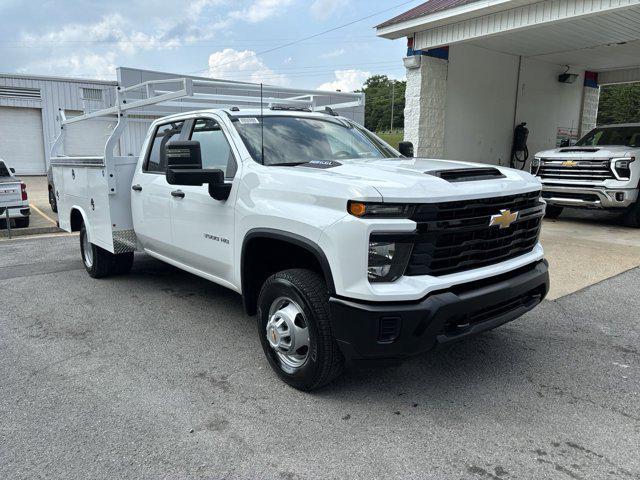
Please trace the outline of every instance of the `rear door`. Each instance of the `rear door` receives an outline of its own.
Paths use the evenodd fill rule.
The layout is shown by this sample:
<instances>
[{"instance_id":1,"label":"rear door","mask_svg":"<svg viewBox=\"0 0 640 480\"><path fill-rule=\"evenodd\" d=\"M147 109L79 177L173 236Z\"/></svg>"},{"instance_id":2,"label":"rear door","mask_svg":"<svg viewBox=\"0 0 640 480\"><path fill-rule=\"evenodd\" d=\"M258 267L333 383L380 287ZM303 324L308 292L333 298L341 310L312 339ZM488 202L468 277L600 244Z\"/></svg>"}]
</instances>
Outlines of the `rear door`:
<instances>
[{"instance_id":1,"label":"rear door","mask_svg":"<svg viewBox=\"0 0 640 480\"><path fill-rule=\"evenodd\" d=\"M137 235L145 249L172 258L171 248L173 244L170 212L172 196L172 191L177 190L175 186L169 185L166 180L166 160L161 153L169 141L182 139L185 122L181 120L158 125L155 130L147 148L146 155L140 167L135 173L132 184L131 201L134 226Z\"/></svg>"},{"instance_id":2,"label":"rear door","mask_svg":"<svg viewBox=\"0 0 640 480\"><path fill-rule=\"evenodd\" d=\"M200 186L183 186L177 187L184 193L184 197L173 197L171 203L173 240L176 254L180 262L214 277L219 283L233 285L234 207L237 188L233 187L227 200L219 201L210 197L207 184ZM225 181L235 183L239 164L237 160L239 156L217 117L196 118L190 129L189 139L200 142L203 169L222 169L225 173Z\"/></svg>"}]
</instances>

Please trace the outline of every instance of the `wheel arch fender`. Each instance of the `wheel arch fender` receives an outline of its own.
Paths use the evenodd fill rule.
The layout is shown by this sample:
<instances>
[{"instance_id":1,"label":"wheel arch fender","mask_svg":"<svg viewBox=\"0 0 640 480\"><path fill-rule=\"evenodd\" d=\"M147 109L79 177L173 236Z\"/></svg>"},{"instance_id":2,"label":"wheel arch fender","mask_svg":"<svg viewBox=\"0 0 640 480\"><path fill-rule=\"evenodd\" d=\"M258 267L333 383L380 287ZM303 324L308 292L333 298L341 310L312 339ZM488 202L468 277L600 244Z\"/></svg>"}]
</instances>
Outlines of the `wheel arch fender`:
<instances>
[{"instance_id":1,"label":"wheel arch fender","mask_svg":"<svg viewBox=\"0 0 640 480\"><path fill-rule=\"evenodd\" d=\"M305 237L291 232L268 228L257 228L248 231L243 240L240 260L241 286L243 301L245 309L249 315L255 314L257 307L257 298L263 282L267 278L261 278L266 274L274 273L278 270L272 269L251 271L255 265L251 265L252 258L250 258L251 251L250 247L254 241L276 242L280 246L291 245L292 251L305 252L316 262L325 281L330 295L335 295L335 286L330 265L325 253L317 243ZM282 269L291 268L296 265L283 264Z\"/></svg>"},{"instance_id":2,"label":"wheel arch fender","mask_svg":"<svg viewBox=\"0 0 640 480\"><path fill-rule=\"evenodd\" d=\"M91 226L86 213L82 207L77 205L73 205L70 209L69 219L70 231L75 232L80 231L83 225L85 226L89 240L91 240L92 236Z\"/></svg>"}]
</instances>

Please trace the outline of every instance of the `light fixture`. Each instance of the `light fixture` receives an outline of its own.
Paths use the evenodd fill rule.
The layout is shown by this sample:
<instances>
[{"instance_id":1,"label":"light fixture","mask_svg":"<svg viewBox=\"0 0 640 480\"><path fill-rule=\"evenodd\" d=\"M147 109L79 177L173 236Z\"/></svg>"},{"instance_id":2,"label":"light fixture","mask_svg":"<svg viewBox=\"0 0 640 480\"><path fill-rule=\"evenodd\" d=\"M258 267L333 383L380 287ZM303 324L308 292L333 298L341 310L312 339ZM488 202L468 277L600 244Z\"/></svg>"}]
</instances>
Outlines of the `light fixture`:
<instances>
[{"instance_id":1,"label":"light fixture","mask_svg":"<svg viewBox=\"0 0 640 480\"><path fill-rule=\"evenodd\" d=\"M573 84L576 80L578 78L578 74L573 73L569 73L570 68L567 64L566 68L565 72L564 72L558 76L558 81L561 83Z\"/></svg>"}]
</instances>

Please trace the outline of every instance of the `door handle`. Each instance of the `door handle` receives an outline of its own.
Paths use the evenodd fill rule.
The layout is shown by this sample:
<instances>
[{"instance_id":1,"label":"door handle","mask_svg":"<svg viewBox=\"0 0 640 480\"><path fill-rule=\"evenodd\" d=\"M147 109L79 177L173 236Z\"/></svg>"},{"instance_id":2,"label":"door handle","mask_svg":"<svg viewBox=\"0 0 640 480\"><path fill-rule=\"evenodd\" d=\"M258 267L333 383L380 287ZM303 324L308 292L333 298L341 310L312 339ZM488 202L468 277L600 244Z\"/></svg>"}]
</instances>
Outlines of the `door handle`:
<instances>
[{"instance_id":1,"label":"door handle","mask_svg":"<svg viewBox=\"0 0 640 480\"><path fill-rule=\"evenodd\" d=\"M180 198L184 198L185 197L185 193L183 191L179 190L176 190L171 192L171 196Z\"/></svg>"},{"instance_id":2,"label":"door handle","mask_svg":"<svg viewBox=\"0 0 640 480\"><path fill-rule=\"evenodd\" d=\"M138 191L136 192L142 191L142 186L138 184L136 184L131 187L133 191Z\"/></svg>"}]
</instances>

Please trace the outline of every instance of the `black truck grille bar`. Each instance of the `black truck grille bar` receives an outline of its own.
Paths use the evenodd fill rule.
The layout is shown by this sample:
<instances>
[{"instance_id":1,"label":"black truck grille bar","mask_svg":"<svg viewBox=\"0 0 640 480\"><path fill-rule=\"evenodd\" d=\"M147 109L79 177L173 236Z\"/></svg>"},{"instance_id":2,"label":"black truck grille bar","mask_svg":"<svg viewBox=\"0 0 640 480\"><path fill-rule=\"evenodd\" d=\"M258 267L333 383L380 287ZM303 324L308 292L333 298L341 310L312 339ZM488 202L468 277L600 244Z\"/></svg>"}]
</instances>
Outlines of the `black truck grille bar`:
<instances>
[{"instance_id":1,"label":"black truck grille bar","mask_svg":"<svg viewBox=\"0 0 640 480\"><path fill-rule=\"evenodd\" d=\"M441 276L491 265L508 260L532 251L538 241L544 208L544 204L540 200L540 190L517 195L431 204L421 204L417 206L411 219L417 222L417 229L412 239L413 249L405 272L407 276L426 275ZM518 212L517 219L503 229L498 225L490 226L492 216L501 214L503 210Z\"/></svg>"}]
</instances>

